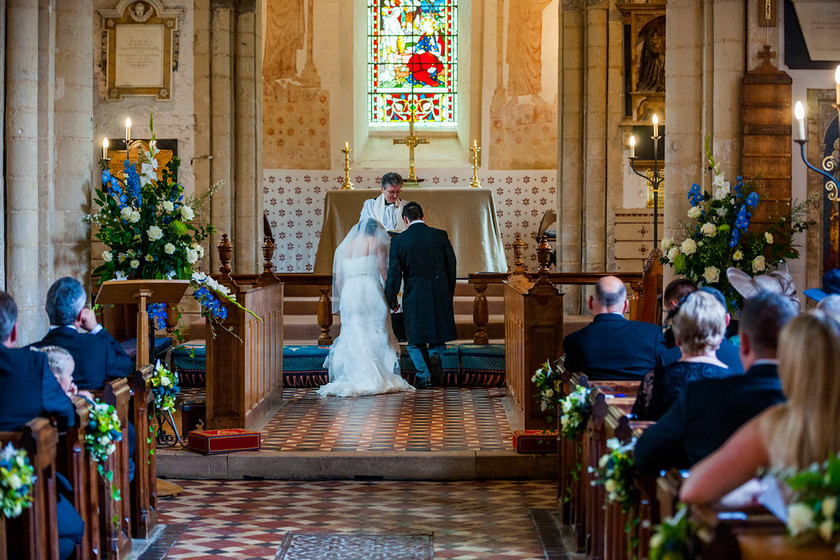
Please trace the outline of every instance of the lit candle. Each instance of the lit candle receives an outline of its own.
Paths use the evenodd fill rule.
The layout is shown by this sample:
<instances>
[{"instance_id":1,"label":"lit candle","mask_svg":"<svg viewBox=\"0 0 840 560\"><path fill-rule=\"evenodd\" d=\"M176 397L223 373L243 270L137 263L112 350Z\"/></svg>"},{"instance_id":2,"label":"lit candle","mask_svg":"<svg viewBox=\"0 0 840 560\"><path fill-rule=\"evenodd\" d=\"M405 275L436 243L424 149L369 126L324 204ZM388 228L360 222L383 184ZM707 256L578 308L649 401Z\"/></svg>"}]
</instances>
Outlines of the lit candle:
<instances>
[{"instance_id":1,"label":"lit candle","mask_svg":"<svg viewBox=\"0 0 840 560\"><path fill-rule=\"evenodd\" d=\"M801 101L797 101L795 105L794 113L796 118L798 122L799 140L805 140L805 121L804 123L805 112L804 107Z\"/></svg>"},{"instance_id":2,"label":"lit candle","mask_svg":"<svg viewBox=\"0 0 840 560\"><path fill-rule=\"evenodd\" d=\"M659 121L658 117L655 113L652 118L653 128L653 135L654 137L658 136L658 125Z\"/></svg>"},{"instance_id":3,"label":"lit candle","mask_svg":"<svg viewBox=\"0 0 840 560\"><path fill-rule=\"evenodd\" d=\"M840 104L840 66L839 64L835 71L836 93L836 102L839 106Z\"/></svg>"},{"instance_id":4,"label":"lit candle","mask_svg":"<svg viewBox=\"0 0 840 560\"><path fill-rule=\"evenodd\" d=\"M130 117L127 117L125 123L125 128L126 130L125 135L125 139L126 143L129 143L131 138L131 131L130 133L132 123Z\"/></svg>"},{"instance_id":5,"label":"lit candle","mask_svg":"<svg viewBox=\"0 0 840 560\"><path fill-rule=\"evenodd\" d=\"M349 151L349 142L345 142L345 151Z\"/></svg>"},{"instance_id":6,"label":"lit candle","mask_svg":"<svg viewBox=\"0 0 840 560\"><path fill-rule=\"evenodd\" d=\"M629 139L630 153L630 157L633 158L635 157L635 149L636 141L635 136L631 135Z\"/></svg>"},{"instance_id":7,"label":"lit candle","mask_svg":"<svg viewBox=\"0 0 840 560\"><path fill-rule=\"evenodd\" d=\"M108 159L108 151L109 141L107 137L104 137L102 141L102 159Z\"/></svg>"}]
</instances>

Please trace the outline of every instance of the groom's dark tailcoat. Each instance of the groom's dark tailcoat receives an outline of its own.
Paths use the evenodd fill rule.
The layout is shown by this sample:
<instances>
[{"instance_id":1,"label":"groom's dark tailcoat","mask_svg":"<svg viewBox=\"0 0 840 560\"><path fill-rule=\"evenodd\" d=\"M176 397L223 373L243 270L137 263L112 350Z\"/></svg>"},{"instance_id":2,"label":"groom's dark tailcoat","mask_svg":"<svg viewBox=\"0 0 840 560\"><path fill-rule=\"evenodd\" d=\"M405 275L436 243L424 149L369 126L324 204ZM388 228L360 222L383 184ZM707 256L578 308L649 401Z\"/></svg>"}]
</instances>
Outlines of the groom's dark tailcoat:
<instances>
[{"instance_id":1,"label":"groom's dark tailcoat","mask_svg":"<svg viewBox=\"0 0 840 560\"><path fill-rule=\"evenodd\" d=\"M385 287L386 300L391 308L396 306L401 280L405 281L402 301L405 326L409 344L440 344L457 338L454 316L453 300L456 281L456 261L455 254L446 232L429 226L422 222L416 222L391 240L388 275Z\"/></svg>"},{"instance_id":2,"label":"groom's dark tailcoat","mask_svg":"<svg viewBox=\"0 0 840 560\"><path fill-rule=\"evenodd\" d=\"M646 430L635 446L635 455L637 466L642 472L651 473L670 468L688 468L718 449L738 428L768 407L784 401L776 364L753 365L745 374L713 379L704 379L688 384L668 410L655 424Z\"/></svg>"}]
</instances>

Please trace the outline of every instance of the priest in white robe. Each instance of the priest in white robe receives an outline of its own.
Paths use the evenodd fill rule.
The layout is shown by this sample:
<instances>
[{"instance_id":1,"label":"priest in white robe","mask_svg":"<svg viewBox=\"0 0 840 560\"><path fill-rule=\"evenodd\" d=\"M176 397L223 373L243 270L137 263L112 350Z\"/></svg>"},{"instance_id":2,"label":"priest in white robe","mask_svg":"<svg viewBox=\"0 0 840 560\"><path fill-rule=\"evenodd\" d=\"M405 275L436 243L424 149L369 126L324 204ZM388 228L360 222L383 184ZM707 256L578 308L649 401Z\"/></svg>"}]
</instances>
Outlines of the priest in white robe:
<instances>
[{"instance_id":1,"label":"priest in white robe","mask_svg":"<svg viewBox=\"0 0 840 560\"><path fill-rule=\"evenodd\" d=\"M365 200L360 216L360 222L366 219L372 218L382 225L390 233L401 233L406 227L402 217L404 202L399 198L404 179L396 172L384 173L381 179L381 188L382 192L377 198Z\"/></svg>"}]
</instances>

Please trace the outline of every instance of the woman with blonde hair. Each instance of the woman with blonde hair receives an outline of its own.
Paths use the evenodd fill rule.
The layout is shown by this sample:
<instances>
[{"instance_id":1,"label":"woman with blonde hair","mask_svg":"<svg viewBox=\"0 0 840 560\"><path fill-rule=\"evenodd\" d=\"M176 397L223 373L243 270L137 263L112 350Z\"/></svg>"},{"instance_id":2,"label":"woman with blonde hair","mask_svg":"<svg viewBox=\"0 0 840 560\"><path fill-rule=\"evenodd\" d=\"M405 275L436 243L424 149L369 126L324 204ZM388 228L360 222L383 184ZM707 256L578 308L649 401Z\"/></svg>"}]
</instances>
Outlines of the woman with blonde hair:
<instances>
[{"instance_id":1,"label":"woman with blonde hair","mask_svg":"<svg viewBox=\"0 0 840 560\"><path fill-rule=\"evenodd\" d=\"M790 467L800 469L824 460L840 451L840 432L836 429L840 420L840 324L820 310L793 318L781 331L779 347L779 371L782 388L788 400L766 410L742 427L718 450L694 466L680 493L681 500L688 503L704 503L718 500L756 475L756 471L763 467L783 468Z\"/></svg>"}]
</instances>

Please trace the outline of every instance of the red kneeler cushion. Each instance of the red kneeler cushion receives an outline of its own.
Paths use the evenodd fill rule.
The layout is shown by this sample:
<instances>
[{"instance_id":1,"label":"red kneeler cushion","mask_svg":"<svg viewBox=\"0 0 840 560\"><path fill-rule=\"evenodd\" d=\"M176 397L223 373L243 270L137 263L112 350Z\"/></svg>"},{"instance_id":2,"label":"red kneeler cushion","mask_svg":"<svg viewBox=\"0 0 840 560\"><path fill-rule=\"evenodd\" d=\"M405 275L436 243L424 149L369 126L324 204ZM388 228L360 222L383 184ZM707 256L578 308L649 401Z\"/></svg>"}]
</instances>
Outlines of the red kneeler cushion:
<instances>
[{"instance_id":1,"label":"red kneeler cushion","mask_svg":"<svg viewBox=\"0 0 840 560\"><path fill-rule=\"evenodd\" d=\"M237 451L258 451L261 447L260 433L237 428L232 429L191 431L188 434L188 448L206 454L223 453Z\"/></svg>"},{"instance_id":2,"label":"red kneeler cushion","mask_svg":"<svg viewBox=\"0 0 840 560\"><path fill-rule=\"evenodd\" d=\"M517 453L556 453L558 448L557 433L555 430L524 430L513 432L513 445Z\"/></svg>"}]
</instances>

